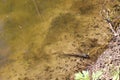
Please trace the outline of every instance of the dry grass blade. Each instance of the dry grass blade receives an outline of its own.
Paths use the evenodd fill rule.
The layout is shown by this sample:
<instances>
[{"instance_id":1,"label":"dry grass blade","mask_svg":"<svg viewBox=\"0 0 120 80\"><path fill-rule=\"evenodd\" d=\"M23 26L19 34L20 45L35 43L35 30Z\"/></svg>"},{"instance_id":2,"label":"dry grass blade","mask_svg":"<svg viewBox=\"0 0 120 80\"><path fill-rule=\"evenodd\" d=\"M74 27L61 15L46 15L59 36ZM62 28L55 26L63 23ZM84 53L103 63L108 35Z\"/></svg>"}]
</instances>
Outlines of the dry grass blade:
<instances>
[{"instance_id":1,"label":"dry grass blade","mask_svg":"<svg viewBox=\"0 0 120 80\"><path fill-rule=\"evenodd\" d=\"M114 36L118 36L118 34L114 29L114 25L111 19L109 14L109 10L105 9L104 9L100 12L101 14L101 15L105 21L109 24L109 28L110 28L114 35ZM118 16L117 18L119 18Z\"/></svg>"},{"instance_id":2,"label":"dry grass blade","mask_svg":"<svg viewBox=\"0 0 120 80\"><path fill-rule=\"evenodd\" d=\"M32 1L34 4L36 10L38 14L38 16L40 16L40 12L37 4L35 0L32 0Z\"/></svg>"}]
</instances>

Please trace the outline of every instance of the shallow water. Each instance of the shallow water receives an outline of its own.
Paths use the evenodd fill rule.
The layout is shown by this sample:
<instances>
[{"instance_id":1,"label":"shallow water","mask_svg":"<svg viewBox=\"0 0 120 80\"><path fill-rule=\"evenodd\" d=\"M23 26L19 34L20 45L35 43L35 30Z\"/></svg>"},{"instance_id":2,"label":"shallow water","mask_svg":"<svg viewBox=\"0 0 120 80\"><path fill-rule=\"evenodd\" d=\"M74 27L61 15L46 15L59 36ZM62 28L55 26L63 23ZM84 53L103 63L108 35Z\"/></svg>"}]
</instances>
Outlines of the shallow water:
<instances>
[{"instance_id":1,"label":"shallow water","mask_svg":"<svg viewBox=\"0 0 120 80\"><path fill-rule=\"evenodd\" d=\"M70 53L83 52L87 53L92 52L91 55L97 54L96 53L95 49L99 49L103 46L109 41L110 37L109 33L111 32L105 27L101 27L101 24L105 23L104 22L98 23L97 20L99 21L100 16L98 15L101 6L101 2L94 0L90 1L86 0L66 0L68 1L62 0L10 0L1 0L0 3L0 56L0 72L1 80L17 80L19 76L20 77L25 77L21 74L24 74L29 72L33 72L37 74L37 67L35 66L42 66L41 69L38 69L42 71L46 65L53 66L57 66L55 65L59 62L55 59L58 57L53 54ZM29 71L25 71L27 67ZM16 73L11 69L15 69ZM14 75L16 74L20 74L22 75ZM32 75L31 73L27 75ZM36 68L35 70L33 69Z\"/></svg>"}]
</instances>

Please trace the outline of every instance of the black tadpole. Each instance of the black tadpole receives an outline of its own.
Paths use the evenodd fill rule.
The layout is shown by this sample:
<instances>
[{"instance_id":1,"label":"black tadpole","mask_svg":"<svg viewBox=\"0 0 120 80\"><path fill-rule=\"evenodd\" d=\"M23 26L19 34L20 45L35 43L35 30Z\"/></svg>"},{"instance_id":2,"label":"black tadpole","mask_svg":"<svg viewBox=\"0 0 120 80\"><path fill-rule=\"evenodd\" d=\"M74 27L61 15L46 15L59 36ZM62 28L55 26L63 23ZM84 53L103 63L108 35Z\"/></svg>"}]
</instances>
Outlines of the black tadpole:
<instances>
[{"instance_id":1,"label":"black tadpole","mask_svg":"<svg viewBox=\"0 0 120 80\"><path fill-rule=\"evenodd\" d=\"M77 57L85 59L90 59L90 56L87 54L84 53L80 54L62 54L65 56Z\"/></svg>"}]
</instances>

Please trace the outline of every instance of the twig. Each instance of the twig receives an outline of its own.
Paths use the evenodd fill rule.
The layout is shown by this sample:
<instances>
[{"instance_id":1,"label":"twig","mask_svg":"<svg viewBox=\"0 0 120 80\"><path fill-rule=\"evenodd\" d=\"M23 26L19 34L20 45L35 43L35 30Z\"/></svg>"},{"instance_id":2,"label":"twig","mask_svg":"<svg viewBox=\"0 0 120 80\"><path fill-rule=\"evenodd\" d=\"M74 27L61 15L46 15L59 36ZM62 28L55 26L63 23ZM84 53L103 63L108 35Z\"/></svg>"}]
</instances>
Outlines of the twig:
<instances>
[{"instance_id":1,"label":"twig","mask_svg":"<svg viewBox=\"0 0 120 80\"><path fill-rule=\"evenodd\" d=\"M36 10L38 14L38 16L40 16L40 12L36 2L35 0L32 0L34 4Z\"/></svg>"},{"instance_id":2,"label":"twig","mask_svg":"<svg viewBox=\"0 0 120 80\"><path fill-rule=\"evenodd\" d=\"M115 36L119 35L114 29L114 25L111 19L110 20L109 10L106 9L106 10L101 11L101 14L104 20L106 20L106 21L109 25L110 28L114 35ZM120 17L117 17L114 19L118 18Z\"/></svg>"},{"instance_id":3,"label":"twig","mask_svg":"<svg viewBox=\"0 0 120 80\"><path fill-rule=\"evenodd\" d=\"M108 23L112 32L113 32L114 36L120 35L113 29L114 26L112 22L110 20Z\"/></svg>"}]
</instances>

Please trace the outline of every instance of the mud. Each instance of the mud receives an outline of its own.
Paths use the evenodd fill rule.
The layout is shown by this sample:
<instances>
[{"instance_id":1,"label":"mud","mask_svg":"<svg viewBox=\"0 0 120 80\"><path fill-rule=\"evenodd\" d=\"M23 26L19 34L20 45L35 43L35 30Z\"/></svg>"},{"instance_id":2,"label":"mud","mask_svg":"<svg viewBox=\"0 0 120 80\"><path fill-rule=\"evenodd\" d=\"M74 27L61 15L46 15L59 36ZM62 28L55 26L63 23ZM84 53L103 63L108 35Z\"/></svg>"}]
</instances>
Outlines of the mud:
<instances>
[{"instance_id":1,"label":"mud","mask_svg":"<svg viewBox=\"0 0 120 80\"><path fill-rule=\"evenodd\" d=\"M9 1L5 0L1 0L0 2L0 6L3 10L0 10L0 16L2 23L0 21L0 41L5 41L0 43L1 44L6 44L6 47L3 47L3 45L0 45L0 48L4 48L5 49L0 49L0 56L3 56L3 54L7 54L8 55L3 58L11 62L4 61L0 61L5 64L0 64L0 80L67 80L72 79L71 75L72 75L76 72L80 71L84 69L87 69L87 66L94 63L97 59L100 54L107 48L106 46L109 42L112 36L112 34L109 28L109 25L105 22L100 14L100 9L101 11L104 1L104 0L99 1L97 0L87 1L89 0L71 0L67 1L63 0L50 0L52 1L46 0L23 0L17 1L13 0ZM59 56L64 53L65 54L74 54L78 53L80 54L85 53L90 56L90 59L86 59L73 57L65 57ZM107 4L106 7L112 6L109 8L112 9L111 7L119 3L117 2L119 1L106 0ZM8 52L7 50L8 47Z\"/></svg>"}]
</instances>

